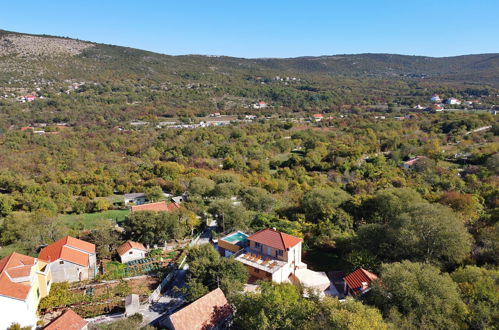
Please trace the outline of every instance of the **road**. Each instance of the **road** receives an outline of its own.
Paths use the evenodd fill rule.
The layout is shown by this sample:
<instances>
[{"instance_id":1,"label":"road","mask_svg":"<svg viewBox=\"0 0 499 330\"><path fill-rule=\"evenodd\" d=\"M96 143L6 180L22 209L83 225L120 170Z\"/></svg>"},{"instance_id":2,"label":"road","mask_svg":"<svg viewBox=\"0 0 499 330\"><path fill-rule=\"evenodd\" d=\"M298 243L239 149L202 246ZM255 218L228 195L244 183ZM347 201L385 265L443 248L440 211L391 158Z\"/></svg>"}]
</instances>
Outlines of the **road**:
<instances>
[{"instance_id":1,"label":"road","mask_svg":"<svg viewBox=\"0 0 499 330\"><path fill-rule=\"evenodd\" d=\"M201 245L210 243L211 234L212 230L215 230L217 226L217 224L216 220L213 219L209 225L209 226L206 227L196 244L197 245Z\"/></svg>"}]
</instances>

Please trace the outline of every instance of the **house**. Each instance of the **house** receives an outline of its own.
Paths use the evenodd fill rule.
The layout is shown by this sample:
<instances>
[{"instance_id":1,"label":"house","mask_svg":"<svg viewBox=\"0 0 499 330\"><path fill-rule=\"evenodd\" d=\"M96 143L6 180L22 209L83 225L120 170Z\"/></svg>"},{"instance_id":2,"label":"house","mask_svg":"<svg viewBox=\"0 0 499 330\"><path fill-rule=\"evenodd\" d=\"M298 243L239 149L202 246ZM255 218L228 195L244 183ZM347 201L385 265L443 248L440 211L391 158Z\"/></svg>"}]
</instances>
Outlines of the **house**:
<instances>
[{"instance_id":1,"label":"house","mask_svg":"<svg viewBox=\"0 0 499 330\"><path fill-rule=\"evenodd\" d=\"M17 253L15 252L0 260L0 329L6 329L13 323L18 323L22 326L35 326L37 322L37 310L40 300L48 295L51 287L52 279L51 269L47 263L39 259Z\"/></svg>"},{"instance_id":2,"label":"house","mask_svg":"<svg viewBox=\"0 0 499 330\"><path fill-rule=\"evenodd\" d=\"M407 161L406 160L403 164L403 168L408 169L409 169L416 163L421 160L427 158L424 156L419 156L412 158Z\"/></svg>"},{"instance_id":3,"label":"house","mask_svg":"<svg viewBox=\"0 0 499 330\"><path fill-rule=\"evenodd\" d=\"M461 101L455 98L449 98L444 101L445 104L454 105L460 105L461 103Z\"/></svg>"},{"instance_id":4,"label":"house","mask_svg":"<svg viewBox=\"0 0 499 330\"><path fill-rule=\"evenodd\" d=\"M183 202L185 202L187 199L187 195L185 192L184 194L177 196L171 197L171 200L173 203L180 204Z\"/></svg>"},{"instance_id":5,"label":"house","mask_svg":"<svg viewBox=\"0 0 499 330\"><path fill-rule=\"evenodd\" d=\"M430 99L431 102L441 102L441 100L438 94L433 94L431 98Z\"/></svg>"},{"instance_id":6,"label":"house","mask_svg":"<svg viewBox=\"0 0 499 330\"><path fill-rule=\"evenodd\" d=\"M278 231L274 229L267 228L247 237L248 245L244 250L240 251L235 259L239 261L245 265L250 275L254 278L265 280L271 280L278 283L288 282L290 275L294 273L296 268L307 268L306 264L302 263L301 258L302 239Z\"/></svg>"},{"instance_id":7,"label":"house","mask_svg":"<svg viewBox=\"0 0 499 330\"><path fill-rule=\"evenodd\" d=\"M258 109L266 108L268 106L266 102L262 101L260 101L258 102L254 104L253 103L253 108Z\"/></svg>"},{"instance_id":8,"label":"house","mask_svg":"<svg viewBox=\"0 0 499 330\"><path fill-rule=\"evenodd\" d=\"M87 330L88 321L86 321L72 310L68 309L58 317L46 326L43 330Z\"/></svg>"},{"instance_id":9,"label":"house","mask_svg":"<svg viewBox=\"0 0 499 330\"><path fill-rule=\"evenodd\" d=\"M151 203L139 205L132 206L131 208L132 214L133 212L146 211L160 212L162 211L167 212L171 212L176 210L180 208L179 204L174 202L169 204L165 201L160 201L162 202Z\"/></svg>"},{"instance_id":10,"label":"house","mask_svg":"<svg viewBox=\"0 0 499 330\"><path fill-rule=\"evenodd\" d=\"M141 259L145 258L147 251L143 244L131 241L128 241L123 244L117 248L117 251L120 257L122 263L126 263L130 261Z\"/></svg>"},{"instance_id":11,"label":"house","mask_svg":"<svg viewBox=\"0 0 499 330\"><path fill-rule=\"evenodd\" d=\"M367 292L371 289L371 283L377 280L379 280L378 276L362 268L360 268L344 277L345 284L344 287L344 295L350 295L355 297L363 294Z\"/></svg>"},{"instance_id":12,"label":"house","mask_svg":"<svg viewBox=\"0 0 499 330\"><path fill-rule=\"evenodd\" d=\"M54 282L72 282L93 279L97 273L95 245L91 243L69 236L63 238L43 248L39 254L39 259L49 263L51 269Z\"/></svg>"},{"instance_id":13,"label":"house","mask_svg":"<svg viewBox=\"0 0 499 330\"><path fill-rule=\"evenodd\" d=\"M34 127L30 126L24 126L26 127L21 127L20 130L22 131L26 131L30 130L33 131L34 129Z\"/></svg>"},{"instance_id":14,"label":"house","mask_svg":"<svg viewBox=\"0 0 499 330\"><path fill-rule=\"evenodd\" d=\"M316 122L318 122L322 120L324 119L322 118L324 118L322 114L313 114L313 117Z\"/></svg>"},{"instance_id":15,"label":"house","mask_svg":"<svg viewBox=\"0 0 499 330\"><path fill-rule=\"evenodd\" d=\"M248 242L247 239L248 235L242 232L237 231L223 237L218 240L218 249L220 254L225 257L229 257L247 246Z\"/></svg>"},{"instance_id":16,"label":"house","mask_svg":"<svg viewBox=\"0 0 499 330\"><path fill-rule=\"evenodd\" d=\"M147 199L144 193L130 193L124 195L124 204L127 205L132 204L136 205L140 205L145 203Z\"/></svg>"},{"instance_id":17,"label":"house","mask_svg":"<svg viewBox=\"0 0 499 330\"><path fill-rule=\"evenodd\" d=\"M418 103L415 107L414 105L414 109L421 110L425 109L425 107L424 107L419 104Z\"/></svg>"},{"instance_id":18,"label":"house","mask_svg":"<svg viewBox=\"0 0 499 330\"><path fill-rule=\"evenodd\" d=\"M167 324L169 329L178 330L216 329L227 329L231 322L233 314L233 310L221 289L218 288L214 290L183 308L172 314L168 317Z\"/></svg>"}]
</instances>

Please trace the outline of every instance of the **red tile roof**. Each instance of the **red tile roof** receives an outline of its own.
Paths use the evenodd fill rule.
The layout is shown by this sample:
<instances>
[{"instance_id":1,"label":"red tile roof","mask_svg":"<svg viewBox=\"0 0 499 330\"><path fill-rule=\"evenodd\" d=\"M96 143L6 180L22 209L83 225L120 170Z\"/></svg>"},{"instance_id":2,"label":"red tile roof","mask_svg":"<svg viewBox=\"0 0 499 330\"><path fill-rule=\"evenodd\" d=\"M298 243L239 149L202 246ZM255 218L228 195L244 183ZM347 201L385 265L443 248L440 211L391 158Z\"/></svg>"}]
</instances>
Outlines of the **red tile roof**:
<instances>
[{"instance_id":1,"label":"red tile roof","mask_svg":"<svg viewBox=\"0 0 499 330\"><path fill-rule=\"evenodd\" d=\"M146 249L143 244L136 242L130 241L128 241L126 242L117 248L117 251L120 256L122 256L130 250L134 248L137 249L141 250L146 251Z\"/></svg>"},{"instance_id":2,"label":"red tile roof","mask_svg":"<svg viewBox=\"0 0 499 330\"><path fill-rule=\"evenodd\" d=\"M365 282L369 286L371 282L372 282L379 279L378 276L362 268L360 268L344 277L345 282L346 282L350 289L354 290L355 291L360 291L364 285L361 283Z\"/></svg>"},{"instance_id":3,"label":"red tile roof","mask_svg":"<svg viewBox=\"0 0 499 330\"><path fill-rule=\"evenodd\" d=\"M15 252L10 255L0 260L0 295L21 300L25 300L30 290L30 286L22 283L13 282L11 278L15 278L28 276L30 274L32 266L34 266L36 262L35 258L16 253Z\"/></svg>"},{"instance_id":4,"label":"red tile roof","mask_svg":"<svg viewBox=\"0 0 499 330\"><path fill-rule=\"evenodd\" d=\"M313 117L316 118L323 118L323 115L321 114L314 114Z\"/></svg>"},{"instance_id":5,"label":"red tile roof","mask_svg":"<svg viewBox=\"0 0 499 330\"><path fill-rule=\"evenodd\" d=\"M170 315L170 319L175 330L209 329L215 326L219 322L230 316L233 311L221 289L217 288L209 293L188 305L182 309Z\"/></svg>"},{"instance_id":6,"label":"red tile roof","mask_svg":"<svg viewBox=\"0 0 499 330\"><path fill-rule=\"evenodd\" d=\"M252 235L247 238L248 240L252 241L281 250L285 250L292 247L296 245L302 241L300 238L287 234L278 231L273 229L268 228L260 231Z\"/></svg>"},{"instance_id":7,"label":"red tile roof","mask_svg":"<svg viewBox=\"0 0 499 330\"><path fill-rule=\"evenodd\" d=\"M89 323L86 321L73 311L70 308L61 315L54 320L43 329L48 330L81 330Z\"/></svg>"},{"instance_id":8,"label":"red tile roof","mask_svg":"<svg viewBox=\"0 0 499 330\"><path fill-rule=\"evenodd\" d=\"M42 260L49 262L53 262L60 259L78 264L84 266L88 266L89 258L89 254L95 254L95 245L91 243L80 240L70 236L67 236L45 247L40 251L39 258Z\"/></svg>"},{"instance_id":9,"label":"red tile roof","mask_svg":"<svg viewBox=\"0 0 499 330\"><path fill-rule=\"evenodd\" d=\"M170 212L180 208L180 204L174 203L167 204L166 200L161 202L152 203L133 206L132 206L131 210L132 212L145 211L163 211Z\"/></svg>"}]
</instances>

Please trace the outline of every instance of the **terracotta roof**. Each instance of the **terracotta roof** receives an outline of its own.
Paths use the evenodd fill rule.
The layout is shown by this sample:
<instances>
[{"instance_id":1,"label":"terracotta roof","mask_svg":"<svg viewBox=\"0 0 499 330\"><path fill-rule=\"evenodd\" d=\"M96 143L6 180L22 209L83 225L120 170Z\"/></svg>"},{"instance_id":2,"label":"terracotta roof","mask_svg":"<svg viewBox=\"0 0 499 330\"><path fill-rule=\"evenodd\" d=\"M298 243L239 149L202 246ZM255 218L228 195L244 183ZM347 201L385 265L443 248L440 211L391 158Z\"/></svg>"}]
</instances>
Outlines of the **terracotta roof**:
<instances>
[{"instance_id":1,"label":"terracotta roof","mask_svg":"<svg viewBox=\"0 0 499 330\"><path fill-rule=\"evenodd\" d=\"M360 291L363 287L362 283L365 282L369 285L372 282L379 279L378 276L362 268L360 268L344 277L344 279L347 284L352 290L356 291Z\"/></svg>"},{"instance_id":2,"label":"terracotta roof","mask_svg":"<svg viewBox=\"0 0 499 330\"><path fill-rule=\"evenodd\" d=\"M32 265L33 267L36 262L35 258L16 253L15 252L10 255L0 260L0 295L21 300L25 300L30 290L30 286L22 283L17 283L12 281L11 277L13 278L24 277L30 274ZM29 269L29 273L25 271Z\"/></svg>"},{"instance_id":3,"label":"terracotta roof","mask_svg":"<svg viewBox=\"0 0 499 330\"><path fill-rule=\"evenodd\" d=\"M128 241L126 242L117 248L117 251L120 256L124 255L126 253L133 248L141 250L146 251L146 249L143 244L136 242L130 241Z\"/></svg>"},{"instance_id":4,"label":"terracotta roof","mask_svg":"<svg viewBox=\"0 0 499 330\"><path fill-rule=\"evenodd\" d=\"M132 206L131 210L132 212L143 211L165 211L170 212L180 208L180 204L174 203L167 204L165 200L161 202L151 203Z\"/></svg>"},{"instance_id":5,"label":"terracotta roof","mask_svg":"<svg viewBox=\"0 0 499 330\"><path fill-rule=\"evenodd\" d=\"M43 329L48 330L81 330L89 323L86 321L73 311L70 308L61 315L54 320Z\"/></svg>"},{"instance_id":6,"label":"terracotta roof","mask_svg":"<svg viewBox=\"0 0 499 330\"><path fill-rule=\"evenodd\" d=\"M175 330L209 329L216 325L219 322L231 315L233 311L221 289L217 288L209 293L188 305L182 309L170 315L170 319Z\"/></svg>"},{"instance_id":7,"label":"terracotta roof","mask_svg":"<svg viewBox=\"0 0 499 330\"><path fill-rule=\"evenodd\" d=\"M302 241L300 238L287 234L278 231L273 229L268 228L260 231L248 237L248 240L252 241L272 247L278 249L285 250L292 247L296 245Z\"/></svg>"},{"instance_id":8,"label":"terracotta roof","mask_svg":"<svg viewBox=\"0 0 499 330\"><path fill-rule=\"evenodd\" d=\"M95 254L95 245L91 243L68 236L67 236L45 247L40 251L39 258L42 260L49 262L53 262L60 259L75 263L84 266L88 266L89 254Z\"/></svg>"},{"instance_id":9,"label":"terracotta roof","mask_svg":"<svg viewBox=\"0 0 499 330\"><path fill-rule=\"evenodd\" d=\"M316 118L323 118L323 115L321 114L314 114L313 117Z\"/></svg>"}]
</instances>

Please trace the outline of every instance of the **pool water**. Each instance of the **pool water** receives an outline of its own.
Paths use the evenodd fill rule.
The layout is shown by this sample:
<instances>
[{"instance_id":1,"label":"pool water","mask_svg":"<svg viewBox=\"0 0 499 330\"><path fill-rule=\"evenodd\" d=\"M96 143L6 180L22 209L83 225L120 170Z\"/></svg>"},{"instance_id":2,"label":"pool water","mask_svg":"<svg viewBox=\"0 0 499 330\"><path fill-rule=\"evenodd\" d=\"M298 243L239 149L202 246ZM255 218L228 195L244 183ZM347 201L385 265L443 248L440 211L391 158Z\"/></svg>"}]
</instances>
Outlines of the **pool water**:
<instances>
[{"instance_id":1,"label":"pool water","mask_svg":"<svg viewBox=\"0 0 499 330\"><path fill-rule=\"evenodd\" d=\"M246 240L248 236L243 233L239 232L236 233L230 236L224 238L224 240L230 243L235 243L240 241L244 241Z\"/></svg>"}]
</instances>

